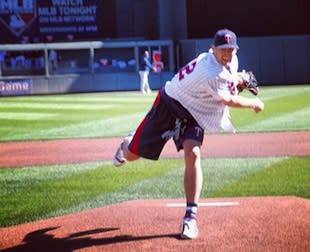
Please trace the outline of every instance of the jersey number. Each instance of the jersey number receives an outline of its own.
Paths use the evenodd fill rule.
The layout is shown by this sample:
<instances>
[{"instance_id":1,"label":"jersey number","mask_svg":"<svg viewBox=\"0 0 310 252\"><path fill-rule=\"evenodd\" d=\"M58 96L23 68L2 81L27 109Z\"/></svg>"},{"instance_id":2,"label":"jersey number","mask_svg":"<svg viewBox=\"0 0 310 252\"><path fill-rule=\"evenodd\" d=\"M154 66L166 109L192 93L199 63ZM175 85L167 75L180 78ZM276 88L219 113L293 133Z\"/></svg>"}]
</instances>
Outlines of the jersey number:
<instances>
[{"instance_id":1,"label":"jersey number","mask_svg":"<svg viewBox=\"0 0 310 252\"><path fill-rule=\"evenodd\" d=\"M193 72L195 67L196 67L197 62L198 61L194 60L192 61L185 66L181 68L178 72L179 77L179 81L183 80L186 77L184 76Z\"/></svg>"}]
</instances>

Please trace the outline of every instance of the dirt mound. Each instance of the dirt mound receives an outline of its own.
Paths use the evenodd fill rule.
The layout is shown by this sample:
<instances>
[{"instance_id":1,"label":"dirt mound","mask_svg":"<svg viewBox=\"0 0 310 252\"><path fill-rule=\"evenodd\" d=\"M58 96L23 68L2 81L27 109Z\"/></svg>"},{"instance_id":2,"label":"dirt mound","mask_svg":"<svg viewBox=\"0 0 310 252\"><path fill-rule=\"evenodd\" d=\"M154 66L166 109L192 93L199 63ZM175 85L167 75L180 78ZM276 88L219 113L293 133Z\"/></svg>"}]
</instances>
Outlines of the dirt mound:
<instances>
[{"instance_id":1,"label":"dirt mound","mask_svg":"<svg viewBox=\"0 0 310 252\"><path fill-rule=\"evenodd\" d=\"M31 223L0 229L1 243L0 248L7 252L16 251L132 251L226 251L290 251L307 252L310 246L310 221L309 217L310 207L310 200L293 197L258 197L246 198L215 199L201 200L198 214L200 235L197 240L187 241L179 240L179 226L184 210L183 199L146 200L129 201L105 207Z\"/></svg>"}]
</instances>

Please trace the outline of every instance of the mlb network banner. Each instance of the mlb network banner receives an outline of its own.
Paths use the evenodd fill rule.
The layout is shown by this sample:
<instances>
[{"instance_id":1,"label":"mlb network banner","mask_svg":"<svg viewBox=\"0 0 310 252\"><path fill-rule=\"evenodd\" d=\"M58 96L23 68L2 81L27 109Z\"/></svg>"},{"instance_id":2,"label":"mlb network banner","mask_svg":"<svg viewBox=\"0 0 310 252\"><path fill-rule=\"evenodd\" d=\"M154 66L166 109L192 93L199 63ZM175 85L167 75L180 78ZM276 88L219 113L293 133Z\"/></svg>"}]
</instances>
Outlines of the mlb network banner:
<instances>
[{"instance_id":1,"label":"mlb network banner","mask_svg":"<svg viewBox=\"0 0 310 252\"><path fill-rule=\"evenodd\" d=\"M17 95L22 95L31 94L32 92L32 79L17 79L13 80L0 80L0 96Z\"/></svg>"},{"instance_id":2,"label":"mlb network banner","mask_svg":"<svg viewBox=\"0 0 310 252\"><path fill-rule=\"evenodd\" d=\"M31 37L38 36L43 37L47 35L52 35L56 38L66 38L67 34L75 35L75 37L93 37L99 34L99 22L97 22L98 10L99 2L103 2L96 0L0 0L0 32L3 31L9 35L5 36L20 43L21 36L27 36Z\"/></svg>"}]
</instances>

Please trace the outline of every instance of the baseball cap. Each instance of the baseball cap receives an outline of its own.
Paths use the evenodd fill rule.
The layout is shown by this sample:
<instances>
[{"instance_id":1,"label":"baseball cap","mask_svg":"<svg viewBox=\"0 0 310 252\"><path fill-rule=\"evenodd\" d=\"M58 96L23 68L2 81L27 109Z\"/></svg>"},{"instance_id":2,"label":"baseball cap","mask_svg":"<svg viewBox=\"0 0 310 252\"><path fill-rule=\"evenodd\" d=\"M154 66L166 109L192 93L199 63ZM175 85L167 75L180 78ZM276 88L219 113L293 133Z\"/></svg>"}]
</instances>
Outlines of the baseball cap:
<instances>
[{"instance_id":1,"label":"baseball cap","mask_svg":"<svg viewBox=\"0 0 310 252\"><path fill-rule=\"evenodd\" d=\"M232 48L239 49L239 47L237 43L237 39L236 34L232 31L228 29L222 29L217 31L214 37L214 46L220 48Z\"/></svg>"}]
</instances>

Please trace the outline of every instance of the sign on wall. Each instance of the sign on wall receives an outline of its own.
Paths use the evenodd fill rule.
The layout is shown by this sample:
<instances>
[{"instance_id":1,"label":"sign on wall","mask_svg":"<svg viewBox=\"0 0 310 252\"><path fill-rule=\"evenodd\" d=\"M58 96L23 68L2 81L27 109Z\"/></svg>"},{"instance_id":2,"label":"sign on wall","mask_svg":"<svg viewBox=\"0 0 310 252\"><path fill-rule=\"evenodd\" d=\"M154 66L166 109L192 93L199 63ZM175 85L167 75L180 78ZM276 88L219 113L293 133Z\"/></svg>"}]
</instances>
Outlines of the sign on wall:
<instances>
[{"instance_id":1,"label":"sign on wall","mask_svg":"<svg viewBox=\"0 0 310 252\"><path fill-rule=\"evenodd\" d=\"M0 31L7 35L0 40L20 42L23 35L31 38L36 36L41 38L41 39L48 35L52 35L57 40L65 40L69 36L79 38L100 37L100 27L101 23L98 17L98 11L100 3L103 4L103 1L93 0L0 0Z\"/></svg>"},{"instance_id":2,"label":"sign on wall","mask_svg":"<svg viewBox=\"0 0 310 252\"><path fill-rule=\"evenodd\" d=\"M32 92L32 79L17 79L15 80L1 80L0 83L0 96L13 95L22 95L31 94Z\"/></svg>"},{"instance_id":3,"label":"sign on wall","mask_svg":"<svg viewBox=\"0 0 310 252\"><path fill-rule=\"evenodd\" d=\"M96 22L97 12L97 1L91 0L51 0L49 1L42 1L38 7L38 19L39 29L40 33L46 34L57 33L94 33L98 32L98 26Z\"/></svg>"},{"instance_id":4,"label":"sign on wall","mask_svg":"<svg viewBox=\"0 0 310 252\"><path fill-rule=\"evenodd\" d=\"M25 0L21 1L15 0L2 0L0 3L0 22L12 33L18 38L25 30L36 18L36 0Z\"/></svg>"}]
</instances>

